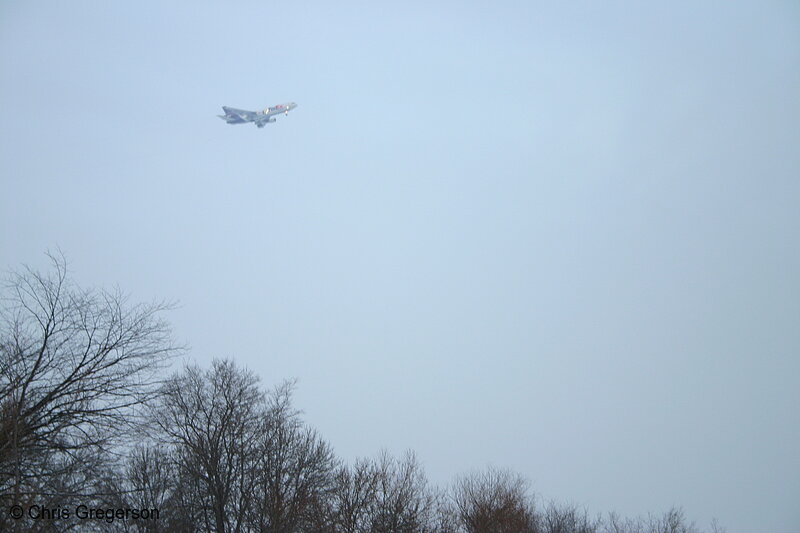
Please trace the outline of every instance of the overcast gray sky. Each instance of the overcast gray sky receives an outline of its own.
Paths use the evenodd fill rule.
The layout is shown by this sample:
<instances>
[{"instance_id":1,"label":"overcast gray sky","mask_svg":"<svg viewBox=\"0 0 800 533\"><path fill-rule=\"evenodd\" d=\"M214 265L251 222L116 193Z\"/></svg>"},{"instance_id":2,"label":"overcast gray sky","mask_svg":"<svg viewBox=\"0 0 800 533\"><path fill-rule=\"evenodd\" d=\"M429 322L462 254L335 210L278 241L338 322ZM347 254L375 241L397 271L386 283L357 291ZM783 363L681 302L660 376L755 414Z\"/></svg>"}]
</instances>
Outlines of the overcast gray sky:
<instances>
[{"instance_id":1,"label":"overcast gray sky","mask_svg":"<svg viewBox=\"0 0 800 533\"><path fill-rule=\"evenodd\" d=\"M786 2L347 2L3 2L0 6L0 268L46 265L45 250L61 247L81 284L121 287L135 300L174 299L182 306L170 314L178 339L190 343L194 360L230 357L256 371L267 384L298 377L297 404L343 458L414 448L436 484L489 464L522 472L543 497L573 501L595 512L648 513L679 505L703 527L715 516L733 533L800 532L800 3ZM256 109L292 100L300 107L261 130L251 125L229 126L216 117L222 105Z\"/></svg>"}]
</instances>

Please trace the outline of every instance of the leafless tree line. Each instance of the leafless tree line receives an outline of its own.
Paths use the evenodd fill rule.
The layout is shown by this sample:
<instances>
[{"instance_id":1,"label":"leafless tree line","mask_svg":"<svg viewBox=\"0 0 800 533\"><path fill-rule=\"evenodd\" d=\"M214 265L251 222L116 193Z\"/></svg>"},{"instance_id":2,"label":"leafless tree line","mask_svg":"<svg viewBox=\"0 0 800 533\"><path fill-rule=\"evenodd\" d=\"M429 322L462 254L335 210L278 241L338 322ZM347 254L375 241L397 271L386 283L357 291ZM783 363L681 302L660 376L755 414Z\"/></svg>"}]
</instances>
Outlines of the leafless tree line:
<instances>
[{"instance_id":1,"label":"leafless tree line","mask_svg":"<svg viewBox=\"0 0 800 533\"><path fill-rule=\"evenodd\" d=\"M699 533L678 508L657 516L629 519L612 514L598 518L575 506L544 503L533 497L523 477L505 470L489 469L459 477L450 487L438 488L428 483L424 470L412 452L397 458L385 452L346 465L336 457L330 444L304 422L292 402L292 381L266 391L253 373L227 360L217 360L207 370L191 364L164 378L165 368L182 349L172 342L169 327L161 317L165 304L131 305L120 292L85 291L70 282L63 257L53 257L53 271L46 275L27 269L11 275L4 287L0 329L0 531L20 532L231 533ZM10 519L8 509L13 505L40 505L51 509L73 505L77 501L103 508L159 509L159 520L94 521Z\"/></svg>"}]
</instances>

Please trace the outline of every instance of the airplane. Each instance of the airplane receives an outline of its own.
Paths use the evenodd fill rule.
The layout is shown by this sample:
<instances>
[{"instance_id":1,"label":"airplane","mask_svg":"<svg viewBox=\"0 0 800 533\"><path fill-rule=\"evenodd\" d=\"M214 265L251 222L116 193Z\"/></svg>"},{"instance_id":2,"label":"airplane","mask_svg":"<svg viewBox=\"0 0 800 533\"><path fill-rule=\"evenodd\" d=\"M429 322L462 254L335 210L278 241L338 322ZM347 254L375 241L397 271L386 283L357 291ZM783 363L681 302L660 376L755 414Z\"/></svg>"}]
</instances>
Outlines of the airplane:
<instances>
[{"instance_id":1,"label":"airplane","mask_svg":"<svg viewBox=\"0 0 800 533\"><path fill-rule=\"evenodd\" d=\"M251 122L255 124L258 128L263 128L265 124L275 122L274 116L283 113L286 115L298 105L293 102L281 104L266 108L262 111L249 111L223 106L222 107L226 115L216 115L220 118L224 120L229 124L239 124Z\"/></svg>"}]
</instances>

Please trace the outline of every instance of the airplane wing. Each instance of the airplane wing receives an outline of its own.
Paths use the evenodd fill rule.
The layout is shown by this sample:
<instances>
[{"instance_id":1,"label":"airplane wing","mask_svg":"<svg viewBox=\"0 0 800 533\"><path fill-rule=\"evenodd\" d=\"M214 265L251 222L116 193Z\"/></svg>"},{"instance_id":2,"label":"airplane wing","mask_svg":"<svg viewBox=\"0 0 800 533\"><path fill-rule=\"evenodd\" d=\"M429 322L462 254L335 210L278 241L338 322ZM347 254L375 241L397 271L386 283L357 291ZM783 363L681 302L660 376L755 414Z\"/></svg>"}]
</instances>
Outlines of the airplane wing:
<instances>
[{"instance_id":1,"label":"airplane wing","mask_svg":"<svg viewBox=\"0 0 800 533\"><path fill-rule=\"evenodd\" d=\"M251 111L243 110L224 106L222 107L225 112L227 117L231 119L236 120L236 122L255 121L257 118L257 114Z\"/></svg>"}]
</instances>

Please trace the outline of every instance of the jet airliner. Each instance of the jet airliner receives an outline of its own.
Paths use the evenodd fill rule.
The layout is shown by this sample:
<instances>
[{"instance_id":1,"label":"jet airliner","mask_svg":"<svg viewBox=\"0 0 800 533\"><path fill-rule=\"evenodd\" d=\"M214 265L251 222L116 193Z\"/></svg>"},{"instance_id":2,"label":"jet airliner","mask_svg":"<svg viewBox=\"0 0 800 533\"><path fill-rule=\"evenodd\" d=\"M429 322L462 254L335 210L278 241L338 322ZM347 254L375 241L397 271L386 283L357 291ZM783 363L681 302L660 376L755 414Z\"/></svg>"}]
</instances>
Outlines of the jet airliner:
<instances>
[{"instance_id":1,"label":"jet airliner","mask_svg":"<svg viewBox=\"0 0 800 533\"><path fill-rule=\"evenodd\" d=\"M277 121L273 117L282 113L286 115L298 105L293 102L283 104L279 104L271 107L268 107L261 111L249 111L223 106L222 107L226 115L217 115L224 120L229 124L241 124L250 122L254 123L259 128L263 128L267 123L271 123Z\"/></svg>"}]
</instances>

